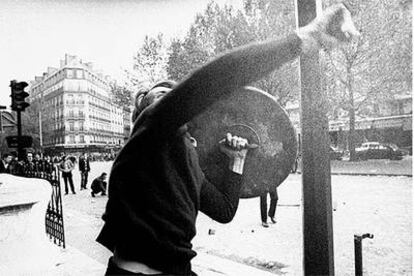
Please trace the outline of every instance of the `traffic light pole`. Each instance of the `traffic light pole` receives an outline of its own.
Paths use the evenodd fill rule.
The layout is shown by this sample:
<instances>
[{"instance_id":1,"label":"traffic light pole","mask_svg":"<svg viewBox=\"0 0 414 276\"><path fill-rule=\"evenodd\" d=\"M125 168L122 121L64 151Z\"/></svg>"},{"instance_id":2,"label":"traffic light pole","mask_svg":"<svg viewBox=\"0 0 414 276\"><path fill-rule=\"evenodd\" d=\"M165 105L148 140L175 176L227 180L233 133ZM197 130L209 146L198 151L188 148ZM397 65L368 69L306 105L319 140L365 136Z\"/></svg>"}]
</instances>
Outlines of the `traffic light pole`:
<instances>
[{"instance_id":1,"label":"traffic light pole","mask_svg":"<svg viewBox=\"0 0 414 276\"><path fill-rule=\"evenodd\" d=\"M28 85L26 82L18 82L15 80L10 81L11 93L11 109L17 113L17 131L18 129L17 138L17 142L18 156L19 160L23 160L25 157L24 147L23 142L22 131L21 112L25 110L30 104L24 100L30 95L24 90Z\"/></svg>"},{"instance_id":2,"label":"traffic light pole","mask_svg":"<svg viewBox=\"0 0 414 276\"><path fill-rule=\"evenodd\" d=\"M18 134L17 132L18 140L18 156L19 160L24 160L25 156L24 155L24 148L22 147L22 143L21 139L22 135L22 130L21 115L21 111L17 111L17 128Z\"/></svg>"}]
</instances>

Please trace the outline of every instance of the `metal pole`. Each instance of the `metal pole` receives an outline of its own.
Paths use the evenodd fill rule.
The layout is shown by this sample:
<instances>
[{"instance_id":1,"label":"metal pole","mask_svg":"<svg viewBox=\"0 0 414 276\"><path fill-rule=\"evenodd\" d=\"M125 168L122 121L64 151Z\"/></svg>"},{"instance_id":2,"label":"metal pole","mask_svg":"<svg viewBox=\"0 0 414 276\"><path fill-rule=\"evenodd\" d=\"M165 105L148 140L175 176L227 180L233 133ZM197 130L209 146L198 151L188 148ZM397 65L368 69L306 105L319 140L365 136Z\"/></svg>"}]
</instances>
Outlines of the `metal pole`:
<instances>
[{"instance_id":1,"label":"metal pole","mask_svg":"<svg viewBox=\"0 0 414 276\"><path fill-rule=\"evenodd\" d=\"M22 134L22 130L21 115L21 111L17 111L17 126L18 134L17 132L18 140L18 156L19 160L24 160L24 154L22 144L22 138L21 140Z\"/></svg>"},{"instance_id":2,"label":"metal pole","mask_svg":"<svg viewBox=\"0 0 414 276\"><path fill-rule=\"evenodd\" d=\"M361 276L363 275L363 271L362 252L362 241L364 238L368 238L372 239L374 236L374 235L367 233L368 234L359 235L355 234L354 237L354 247L355 267L355 275L357 276Z\"/></svg>"},{"instance_id":3,"label":"metal pole","mask_svg":"<svg viewBox=\"0 0 414 276\"><path fill-rule=\"evenodd\" d=\"M3 113L4 112L0 111L0 133L3 133Z\"/></svg>"},{"instance_id":4,"label":"metal pole","mask_svg":"<svg viewBox=\"0 0 414 276\"><path fill-rule=\"evenodd\" d=\"M354 244L355 270L355 275L357 276L361 276L363 275L362 258L362 240L360 236L356 235L354 235Z\"/></svg>"},{"instance_id":5,"label":"metal pole","mask_svg":"<svg viewBox=\"0 0 414 276\"><path fill-rule=\"evenodd\" d=\"M303 248L304 252L303 267L305 275L334 275L334 258L332 214L330 163L328 152L329 139L328 132L329 126L326 114L326 96L321 84L321 75L319 61L319 55L308 56L302 55L300 59L301 105L301 118L302 180L303 202ZM296 0L297 18L297 25L301 27L306 25L316 18L319 1L311 0Z\"/></svg>"},{"instance_id":6,"label":"metal pole","mask_svg":"<svg viewBox=\"0 0 414 276\"><path fill-rule=\"evenodd\" d=\"M40 146L42 149L43 145L43 141L42 128L42 117L41 110L42 106L40 106L39 111L39 117L38 115L39 121L39 134Z\"/></svg>"}]
</instances>

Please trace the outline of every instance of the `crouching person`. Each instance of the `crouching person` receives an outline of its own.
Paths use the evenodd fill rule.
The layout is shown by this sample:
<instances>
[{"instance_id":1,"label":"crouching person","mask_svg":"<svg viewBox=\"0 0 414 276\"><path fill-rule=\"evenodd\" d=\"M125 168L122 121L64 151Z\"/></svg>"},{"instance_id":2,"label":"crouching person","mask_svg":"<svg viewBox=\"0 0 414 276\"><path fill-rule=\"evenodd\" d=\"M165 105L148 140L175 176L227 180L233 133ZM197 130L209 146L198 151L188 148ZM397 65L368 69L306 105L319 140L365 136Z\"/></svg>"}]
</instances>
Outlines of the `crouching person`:
<instances>
[{"instance_id":1,"label":"crouching person","mask_svg":"<svg viewBox=\"0 0 414 276\"><path fill-rule=\"evenodd\" d=\"M106 189L107 185L106 178L107 174L104 172L98 177L94 179L91 185L91 189L92 189L91 193L92 197L95 197L96 194L101 193L102 196L106 195Z\"/></svg>"}]
</instances>

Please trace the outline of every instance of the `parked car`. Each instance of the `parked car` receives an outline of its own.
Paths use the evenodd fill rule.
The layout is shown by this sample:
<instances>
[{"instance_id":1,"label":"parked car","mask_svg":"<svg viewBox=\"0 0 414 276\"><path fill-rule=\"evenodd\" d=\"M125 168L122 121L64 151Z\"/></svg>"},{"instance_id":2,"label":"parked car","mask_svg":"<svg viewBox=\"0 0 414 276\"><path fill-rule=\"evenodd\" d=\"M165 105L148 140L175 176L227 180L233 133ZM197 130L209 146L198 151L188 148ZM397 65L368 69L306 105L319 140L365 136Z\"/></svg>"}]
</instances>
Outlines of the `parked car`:
<instances>
[{"instance_id":1,"label":"parked car","mask_svg":"<svg viewBox=\"0 0 414 276\"><path fill-rule=\"evenodd\" d=\"M363 160L372 159L381 159L400 160L403 158L403 154L401 150L394 144L374 142L366 142L359 147L355 149L355 154L357 159Z\"/></svg>"},{"instance_id":2,"label":"parked car","mask_svg":"<svg viewBox=\"0 0 414 276\"><path fill-rule=\"evenodd\" d=\"M336 148L332 146L331 145L329 151L330 159L333 160L342 160L344 153L343 151Z\"/></svg>"},{"instance_id":3,"label":"parked car","mask_svg":"<svg viewBox=\"0 0 414 276\"><path fill-rule=\"evenodd\" d=\"M406 147L402 147L398 148L403 152L403 155L412 155L412 146L404 146Z\"/></svg>"}]
</instances>

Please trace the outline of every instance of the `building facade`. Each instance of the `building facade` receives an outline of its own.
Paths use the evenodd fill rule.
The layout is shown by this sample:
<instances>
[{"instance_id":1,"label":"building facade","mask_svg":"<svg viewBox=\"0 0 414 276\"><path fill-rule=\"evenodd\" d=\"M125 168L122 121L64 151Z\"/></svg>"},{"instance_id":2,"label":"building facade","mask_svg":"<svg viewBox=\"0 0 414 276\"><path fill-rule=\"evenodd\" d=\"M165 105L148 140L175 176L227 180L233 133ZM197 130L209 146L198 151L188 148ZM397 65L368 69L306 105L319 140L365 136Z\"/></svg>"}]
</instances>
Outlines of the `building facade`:
<instances>
[{"instance_id":1,"label":"building facade","mask_svg":"<svg viewBox=\"0 0 414 276\"><path fill-rule=\"evenodd\" d=\"M66 55L63 61L61 59L59 68L48 67L47 71L41 76L30 82L29 95L29 100L33 103L37 102L39 107L39 118L42 137L42 145L45 151L70 151L107 152L118 149L123 145L129 135L131 113L129 108L115 105L110 90L110 78L99 72L95 71L91 63L85 63L76 56Z\"/></svg>"},{"instance_id":2,"label":"building facade","mask_svg":"<svg viewBox=\"0 0 414 276\"><path fill-rule=\"evenodd\" d=\"M412 95L411 94L395 95L386 101L373 105L372 107L378 115L364 118L356 118L355 124L356 136L356 143L361 143L371 141L383 142L396 144L398 147L412 149ZM329 132L331 144L342 149L348 149L349 119L344 111L342 119L329 121ZM285 108L298 134L300 134L300 110L298 104L288 104Z\"/></svg>"}]
</instances>

